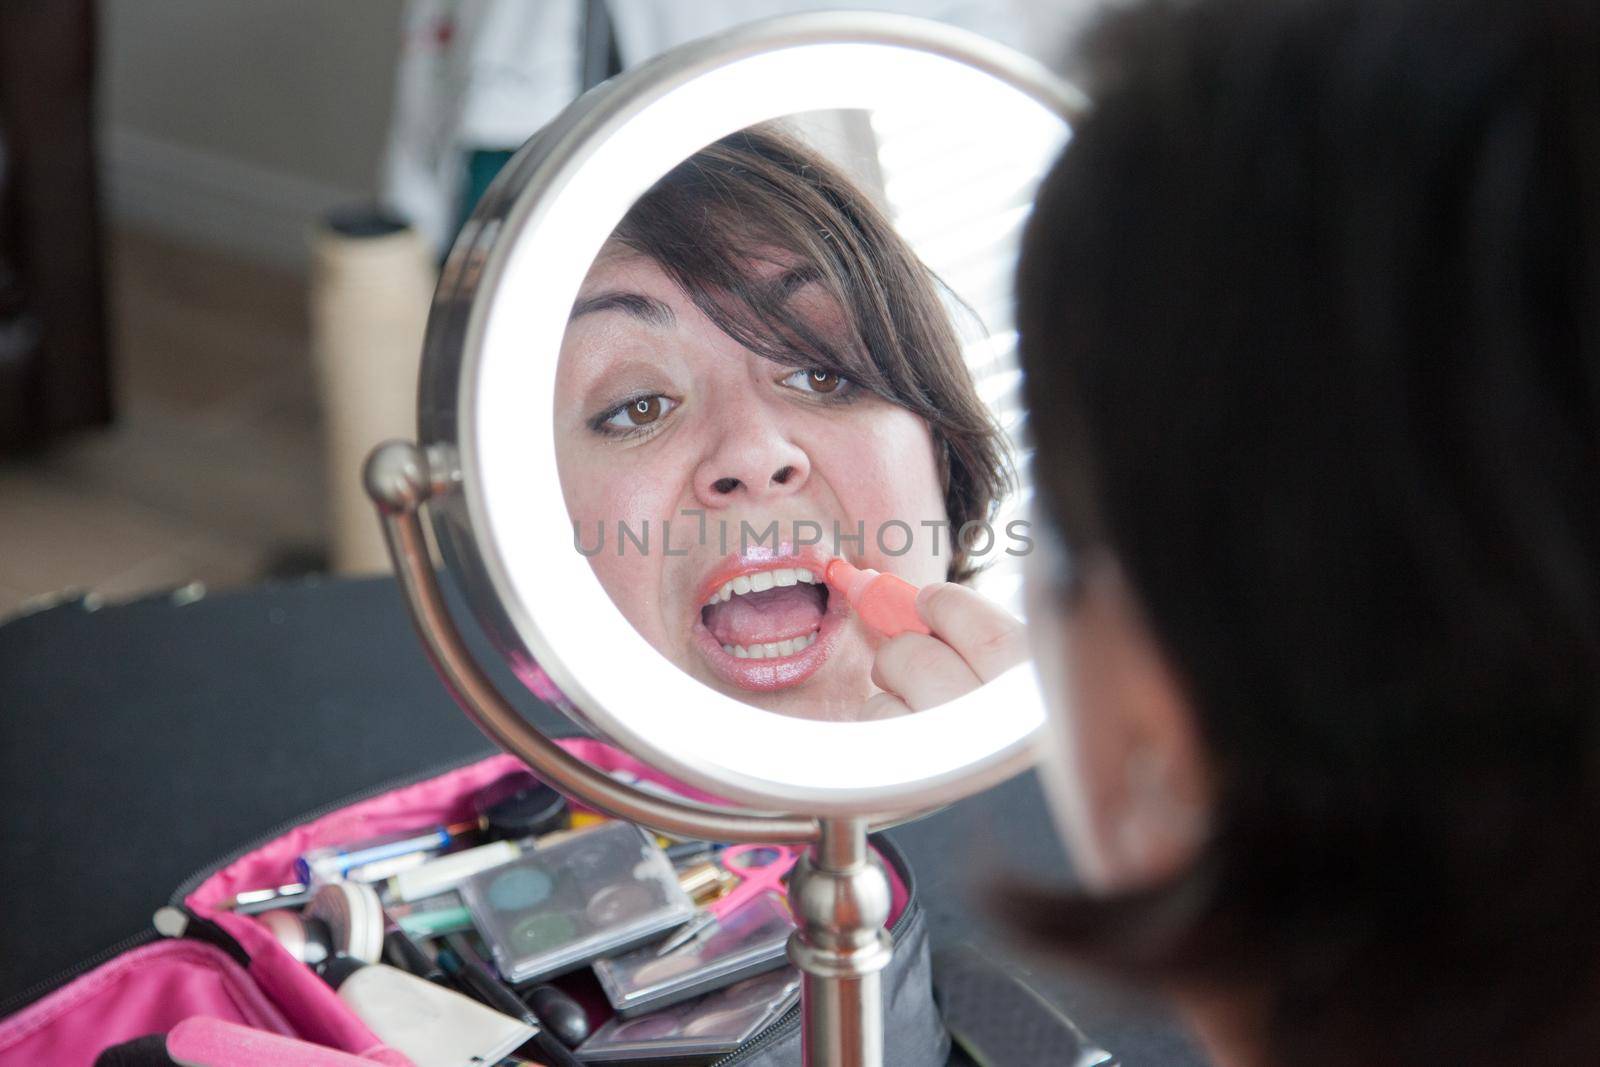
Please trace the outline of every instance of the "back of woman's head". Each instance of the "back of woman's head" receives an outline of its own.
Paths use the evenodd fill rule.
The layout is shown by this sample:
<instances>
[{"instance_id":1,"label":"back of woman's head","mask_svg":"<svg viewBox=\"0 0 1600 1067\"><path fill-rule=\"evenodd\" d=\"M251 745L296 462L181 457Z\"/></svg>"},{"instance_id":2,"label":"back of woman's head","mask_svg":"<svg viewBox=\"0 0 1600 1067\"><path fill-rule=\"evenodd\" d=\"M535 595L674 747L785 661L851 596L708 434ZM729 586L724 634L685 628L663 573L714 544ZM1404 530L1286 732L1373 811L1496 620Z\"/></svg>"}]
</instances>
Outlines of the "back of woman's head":
<instances>
[{"instance_id":1,"label":"back of woman's head","mask_svg":"<svg viewBox=\"0 0 1600 1067\"><path fill-rule=\"evenodd\" d=\"M1215 781L1214 837L1191 871L1136 900L1064 903L1031 919L1073 951L1161 979L1240 983L1264 991L1274 1064L1590 1064L1600 1053L1600 359L1600 7L1591 0L1222 0L1149 6L1110 17L1085 51L1093 110L1044 186L1026 242L1019 315L1041 510L1080 558L1114 557L1193 706Z\"/></svg>"}]
</instances>

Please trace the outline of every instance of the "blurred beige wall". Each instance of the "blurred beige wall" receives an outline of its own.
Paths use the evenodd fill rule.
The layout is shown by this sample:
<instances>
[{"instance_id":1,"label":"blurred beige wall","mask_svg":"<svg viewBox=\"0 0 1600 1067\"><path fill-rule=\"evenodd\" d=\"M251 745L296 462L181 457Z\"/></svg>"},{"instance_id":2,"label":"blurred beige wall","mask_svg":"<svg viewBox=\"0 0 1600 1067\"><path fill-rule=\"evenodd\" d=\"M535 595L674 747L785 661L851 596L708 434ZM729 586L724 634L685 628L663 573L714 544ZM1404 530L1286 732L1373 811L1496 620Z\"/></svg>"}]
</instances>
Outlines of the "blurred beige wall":
<instances>
[{"instance_id":1,"label":"blurred beige wall","mask_svg":"<svg viewBox=\"0 0 1600 1067\"><path fill-rule=\"evenodd\" d=\"M102 0L100 32L101 153L112 217L297 268L305 264L305 227L329 206L374 197L389 120L403 4L393 0Z\"/></svg>"}]
</instances>

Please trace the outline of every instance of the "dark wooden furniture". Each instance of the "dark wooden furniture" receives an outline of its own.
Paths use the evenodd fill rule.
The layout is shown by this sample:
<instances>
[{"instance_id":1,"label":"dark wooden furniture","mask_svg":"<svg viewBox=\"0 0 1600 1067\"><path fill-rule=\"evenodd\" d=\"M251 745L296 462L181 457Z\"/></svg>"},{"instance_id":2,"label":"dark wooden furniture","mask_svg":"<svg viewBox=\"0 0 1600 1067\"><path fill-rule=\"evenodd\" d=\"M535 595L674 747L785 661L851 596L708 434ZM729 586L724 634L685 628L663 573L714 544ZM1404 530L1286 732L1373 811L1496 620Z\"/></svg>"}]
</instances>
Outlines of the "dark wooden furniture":
<instances>
[{"instance_id":1,"label":"dark wooden furniture","mask_svg":"<svg viewBox=\"0 0 1600 1067\"><path fill-rule=\"evenodd\" d=\"M7 0L0 4L0 452L42 442L65 431L109 422L112 410L94 144L95 9L92 0Z\"/></svg>"}]
</instances>

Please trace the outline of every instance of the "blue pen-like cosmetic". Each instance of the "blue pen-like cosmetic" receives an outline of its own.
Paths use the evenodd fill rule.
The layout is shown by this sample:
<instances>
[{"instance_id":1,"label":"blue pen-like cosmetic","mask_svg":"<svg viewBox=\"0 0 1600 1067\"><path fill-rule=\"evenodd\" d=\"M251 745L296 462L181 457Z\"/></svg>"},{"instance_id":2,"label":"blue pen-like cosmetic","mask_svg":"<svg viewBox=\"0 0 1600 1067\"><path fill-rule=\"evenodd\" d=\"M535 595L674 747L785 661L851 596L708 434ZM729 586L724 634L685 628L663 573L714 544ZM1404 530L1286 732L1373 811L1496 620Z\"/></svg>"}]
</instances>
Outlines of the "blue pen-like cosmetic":
<instances>
[{"instance_id":1,"label":"blue pen-like cosmetic","mask_svg":"<svg viewBox=\"0 0 1600 1067\"><path fill-rule=\"evenodd\" d=\"M466 822L446 826L442 825L422 830L414 829L341 845L325 846L309 850L295 861L296 876L303 882L319 884L342 879L353 869L377 862L411 854L439 851L456 842L460 835L478 830L478 822Z\"/></svg>"}]
</instances>

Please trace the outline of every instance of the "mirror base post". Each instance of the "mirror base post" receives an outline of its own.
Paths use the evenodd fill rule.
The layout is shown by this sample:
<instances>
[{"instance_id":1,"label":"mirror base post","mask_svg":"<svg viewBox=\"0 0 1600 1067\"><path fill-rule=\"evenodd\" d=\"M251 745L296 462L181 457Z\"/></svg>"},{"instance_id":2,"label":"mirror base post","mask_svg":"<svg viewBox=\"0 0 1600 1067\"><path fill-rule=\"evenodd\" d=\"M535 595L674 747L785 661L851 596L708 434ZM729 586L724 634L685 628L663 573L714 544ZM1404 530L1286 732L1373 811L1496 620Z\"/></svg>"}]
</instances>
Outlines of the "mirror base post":
<instances>
[{"instance_id":1,"label":"mirror base post","mask_svg":"<svg viewBox=\"0 0 1600 1067\"><path fill-rule=\"evenodd\" d=\"M892 941L885 927L892 906L889 880L867 846L868 821L857 818L822 819L820 836L810 855L797 863L789 891L798 926L789 943L789 959L802 971L803 1061L808 1067L882 1067L884 1030L880 974L892 956Z\"/></svg>"}]
</instances>

